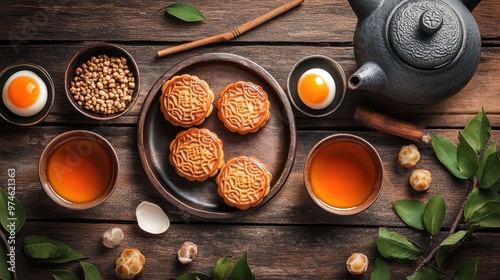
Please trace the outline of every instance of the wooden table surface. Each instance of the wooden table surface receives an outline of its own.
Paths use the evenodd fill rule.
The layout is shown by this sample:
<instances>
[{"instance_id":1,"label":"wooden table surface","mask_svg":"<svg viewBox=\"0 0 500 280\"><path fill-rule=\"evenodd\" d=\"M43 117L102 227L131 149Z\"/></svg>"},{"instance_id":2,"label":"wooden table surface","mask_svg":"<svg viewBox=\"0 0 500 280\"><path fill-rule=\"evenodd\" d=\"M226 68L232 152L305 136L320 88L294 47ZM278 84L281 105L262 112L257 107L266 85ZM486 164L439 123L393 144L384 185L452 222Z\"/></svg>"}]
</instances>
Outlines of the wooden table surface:
<instances>
[{"instance_id":1,"label":"wooden table surface","mask_svg":"<svg viewBox=\"0 0 500 280\"><path fill-rule=\"evenodd\" d=\"M305 56L317 54L329 56L339 62L348 77L357 69L353 53L352 40L357 20L346 0L307 0L299 7L231 41L207 46L158 59L154 56L158 50L227 31L286 2L286 0L270 1L216 1L198 0L188 1L204 13L206 20L199 23L188 23L166 16L160 10L170 1L114 1L70 0L24 1L4 0L0 5L0 68L19 62L31 62L44 67L54 80L56 94L54 107L44 121L32 127L19 127L0 121L0 185L6 189L9 168L16 171L16 197L22 201L27 213L27 222L16 236L16 268L20 279L52 279L49 270L68 269L81 274L78 263L51 265L30 261L22 252L22 240L27 235L42 234L65 242L88 257L87 261L96 265L105 279L112 279L114 260L123 248L138 247L147 258L143 279L167 279L188 271L209 272L219 258L228 255L237 257L247 251L249 263L258 279L368 279L377 255L375 240L380 226L401 233L420 244L426 254L444 239L466 195L468 182L453 178L438 161L429 146L418 145L423 156L418 166L432 171L433 181L430 191L417 194L407 183L412 170L399 167L396 162L398 150L411 141L364 128L352 120L355 106L366 105L385 114L424 126L430 131L456 139L457 133L483 106L493 127L492 138L500 142L500 1L483 0L473 12L481 33L482 49L480 64L474 77L460 93L437 104L419 106L398 104L374 93L347 91L343 105L333 114L319 119L307 117L294 110L297 132L297 152L292 171L282 189L267 203L249 214L231 220L213 220L200 218L178 209L164 199L146 177L140 162L137 147L137 122L142 105L153 84L172 66L195 55L217 52L236 54L248 58L268 71L285 91L287 75L293 64ZM386 177L380 197L368 210L354 216L334 216L317 207L306 193L302 172L307 154L317 142L327 136L338 133L350 133L367 139L379 152L384 162ZM107 201L96 208L80 211L69 210L56 205L44 192L38 179L38 160L45 146L57 135L75 129L90 130L101 134L115 147L121 166L117 189ZM140 97L132 109L120 118L103 123L83 117L68 102L64 90L64 72L71 57L89 43L101 41L119 44L132 54L138 64L141 75ZM447 216L441 232L431 239L427 233L409 228L396 216L391 202L410 198L425 201L437 193L442 194L447 204ZM475 241L462 247L451 256L444 268L450 278L461 262L479 257L477 279L499 279L500 272L500 231L480 230ZM169 216L171 225L167 232L156 236L141 231L136 223L135 209L143 200L158 204ZM344 262L353 252L363 252L370 260L369 272L360 277L349 276ZM193 263L183 266L176 259L177 250L186 239L198 244L199 252ZM110 227L121 227L126 237L117 249L108 249L101 244L101 234ZM389 262L392 279L401 279L412 274L421 259L408 263Z\"/></svg>"}]
</instances>

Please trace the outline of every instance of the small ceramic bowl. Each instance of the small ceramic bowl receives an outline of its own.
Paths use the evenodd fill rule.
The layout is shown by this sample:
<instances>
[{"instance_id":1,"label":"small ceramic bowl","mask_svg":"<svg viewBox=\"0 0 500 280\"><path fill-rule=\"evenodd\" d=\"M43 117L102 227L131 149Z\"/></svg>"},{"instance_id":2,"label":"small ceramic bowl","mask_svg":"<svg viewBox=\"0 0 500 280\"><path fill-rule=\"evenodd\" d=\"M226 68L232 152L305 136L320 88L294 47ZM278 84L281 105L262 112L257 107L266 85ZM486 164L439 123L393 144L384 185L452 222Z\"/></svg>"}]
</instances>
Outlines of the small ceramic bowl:
<instances>
[{"instance_id":1,"label":"small ceramic bowl","mask_svg":"<svg viewBox=\"0 0 500 280\"><path fill-rule=\"evenodd\" d=\"M72 105L83 115L96 120L109 120L117 118L125 113L133 107L139 95L140 79L138 66L132 56L123 48L117 45L106 43L96 43L88 46L74 55L67 67L65 74L65 89L67 97ZM121 111L111 114L104 114L85 109L84 107L78 104L70 90L71 88L71 83L75 76L76 69L88 61L93 57L97 57L100 55L106 55L109 57L126 57L128 69L134 74L135 83L135 87L132 92L131 99L127 104L123 111Z\"/></svg>"},{"instance_id":2,"label":"small ceramic bowl","mask_svg":"<svg viewBox=\"0 0 500 280\"><path fill-rule=\"evenodd\" d=\"M325 138L314 146L308 155L304 170L304 179L306 188L313 201L319 206L328 212L340 215L351 215L361 212L373 204L381 193L384 174L383 163L376 149L367 141L357 136L349 134L336 134Z\"/></svg>"},{"instance_id":3,"label":"small ceramic bowl","mask_svg":"<svg viewBox=\"0 0 500 280\"><path fill-rule=\"evenodd\" d=\"M62 206L70 209L79 210L88 209L101 204L110 197L115 188L119 171L119 163L117 155L114 149L108 141L100 135L90 131L84 130L74 130L63 133L51 140L42 153L39 163L39 179L44 190L53 201ZM96 187L97 185L101 186L91 194L87 193L88 190ZM104 180L102 183L98 180Z\"/></svg>"},{"instance_id":4,"label":"small ceramic bowl","mask_svg":"<svg viewBox=\"0 0 500 280\"><path fill-rule=\"evenodd\" d=\"M297 62L290 70L287 81L287 93L292 104L297 110L306 115L312 117L323 117L328 115L337 110L344 100L346 89L346 79L345 74L341 66L337 62L326 56L318 55L314 55L305 57ZM335 83L336 91L333 101L326 107L322 109L313 109L307 106L300 98L297 89L298 82L303 73L305 73L308 69L319 68L328 72L332 77Z\"/></svg>"},{"instance_id":5,"label":"small ceramic bowl","mask_svg":"<svg viewBox=\"0 0 500 280\"><path fill-rule=\"evenodd\" d=\"M6 107L0 93L0 114L3 119L10 123L21 126L28 126L36 124L42 121L49 113L53 106L55 97L54 84L52 79L47 71L38 65L27 63L19 63L8 66L0 74L0 89L3 93L3 88L8 78L18 71L28 70L33 72L43 80L47 88L47 100L45 105L42 110L33 116L27 117L18 116L12 112Z\"/></svg>"}]
</instances>

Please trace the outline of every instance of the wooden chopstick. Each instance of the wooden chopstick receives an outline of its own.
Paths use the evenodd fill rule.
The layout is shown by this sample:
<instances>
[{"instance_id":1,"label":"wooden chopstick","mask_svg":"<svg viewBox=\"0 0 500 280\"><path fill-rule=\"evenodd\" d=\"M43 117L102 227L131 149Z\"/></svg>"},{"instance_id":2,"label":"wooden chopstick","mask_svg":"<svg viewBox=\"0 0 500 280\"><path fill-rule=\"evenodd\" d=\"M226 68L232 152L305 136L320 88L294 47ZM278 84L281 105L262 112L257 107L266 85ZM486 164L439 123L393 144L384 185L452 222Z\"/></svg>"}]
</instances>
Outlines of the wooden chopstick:
<instances>
[{"instance_id":1,"label":"wooden chopstick","mask_svg":"<svg viewBox=\"0 0 500 280\"><path fill-rule=\"evenodd\" d=\"M168 48L161 50L157 52L157 56L160 57L205 45L218 42L222 42L231 40L252 29L289 10L302 4L304 0L293 0L279 7L244 24L231 31L219 34L213 36L198 40L173 47Z\"/></svg>"}]
</instances>

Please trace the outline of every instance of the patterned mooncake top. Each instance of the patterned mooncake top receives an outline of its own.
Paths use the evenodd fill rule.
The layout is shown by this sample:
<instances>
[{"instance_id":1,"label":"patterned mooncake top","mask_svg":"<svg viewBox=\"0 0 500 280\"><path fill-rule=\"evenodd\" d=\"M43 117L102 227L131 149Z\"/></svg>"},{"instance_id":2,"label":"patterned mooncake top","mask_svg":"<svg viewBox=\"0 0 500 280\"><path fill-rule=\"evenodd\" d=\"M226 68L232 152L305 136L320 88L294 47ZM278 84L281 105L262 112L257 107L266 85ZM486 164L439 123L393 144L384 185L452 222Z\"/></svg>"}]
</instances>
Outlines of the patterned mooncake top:
<instances>
[{"instance_id":1,"label":"patterned mooncake top","mask_svg":"<svg viewBox=\"0 0 500 280\"><path fill-rule=\"evenodd\" d=\"M270 104L267 93L263 89L262 87L251 82L239 81L228 85L221 93L220 98L217 103L217 107L219 111L218 116L226 128L233 132L237 132L241 134L245 134L255 132L266 125L266 123L270 117Z\"/></svg>"},{"instance_id":2,"label":"patterned mooncake top","mask_svg":"<svg viewBox=\"0 0 500 280\"><path fill-rule=\"evenodd\" d=\"M186 178L191 181L204 181L209 177L216 175L219 170L224 164L223 142L218 137L215 133L205 128L192 128L179 132L174 140L170 143L169 148L170 149L169 162L174 166L175 170L178 175Z\"/></svg>"},{"instance_id":3,"label":"patterned mooncake top","mask_svg":"<svg viewBox=\"0 0 500 280\"><path fill-rule=\"evenodd\" d=\"M164 115L165 119L175 126L189 127L195 125L200 125L211 113L213 109L214 94L205 81L195 76L184 74L180 76L174 76L163 84L162 89L162 94L160 98L161 111Z\"/></svg>"},{"instance_id":4,"label":"patterned mooncake top","mask_svg":"<svg viewBox=\"0 0 500 280\"><path fill-rule=\"evenodd\" d=\"M216 181L218 186L218 193L224 200L226 204L237 207L238 209L243 210L256 206L262 202L263 198L269 194L272 175L267 169L265 165L255 158L243 156L230 158L225 165L221 168L220 173L217 177Z\"/></svg>"}]
</instances>

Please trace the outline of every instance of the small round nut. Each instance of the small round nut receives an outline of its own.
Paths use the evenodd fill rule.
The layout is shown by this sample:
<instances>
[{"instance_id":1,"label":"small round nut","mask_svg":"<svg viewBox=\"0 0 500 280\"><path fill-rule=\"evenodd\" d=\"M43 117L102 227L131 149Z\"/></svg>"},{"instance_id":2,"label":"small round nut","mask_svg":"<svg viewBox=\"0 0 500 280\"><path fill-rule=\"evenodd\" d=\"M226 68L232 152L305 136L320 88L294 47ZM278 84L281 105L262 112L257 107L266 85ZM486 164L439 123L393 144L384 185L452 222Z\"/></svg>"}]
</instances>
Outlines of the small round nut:
<instances>
[{"instance_id":1,"label":"small round nut","mask_svg":"<svg viewBox=\"0 0 500 280\"><path fill-rule=\"evenodd\" d=\"M120 243L124 237L124 233L122 229L118 228L112 228L105 231L102 236L102 244L108 248L116 248Z\"/></svg>"},{"instance_id":2,"label":"small round nut","mask_svg":"<svg viewBox=\"0 0 500 280\"><path fill-rule=\"evenodd\" d=\"M422 169L417 169L412 172L412 174L409 180L412 187L417 191L423 192L428 190L432 181L431 174L428 170Z\"/></svg>"},{"instance_id":3,"label":"small round nut","mask_svg":"<svg viewBox=\"0 0 500 280\"><path fill-rule=\"evenodd\" d=\"M121 252L119 257L115 261L115 274L121 279L133 279L138 276L142 274L144 269L144 265L146 260L144 256L137 248L132 248L130 249L125 249Z\"/></svg>"},{"instance_id":4,"label":"small round nut","mask_svg":"<svg viewBox=\"0 0 500 280\"><path fill-rule=\"evenodd\" d=\"M414 167L418 162L420 159L420 153L418 149L414 144L409 144L411 145L402 146L398 154L398 163L402 166L406 168Z\"/></svg>"},{"instance_id":5,"label":"small round nut","mask_svg":"<svg viewBox=\"0 0 500 280\"><path fill-rule=\"evenodd\" d=\"M353 275L361 275L365 273L367 271L369 262L367 256L361 253L354 253L348 258L346 263L348 271Z\"/></svg>"},{"instance_id":6,"label":"small round nut","mask_svg":"<svg viewBox=\"0 0 500 280\"><path fill-rule=\"evenodd\" d=\"M178 259L181 264L188 264L192 262L197 253L197 245L194 243L190 241L185 241L181 246L178 252Z\"/></svg>"}]
</instances>

